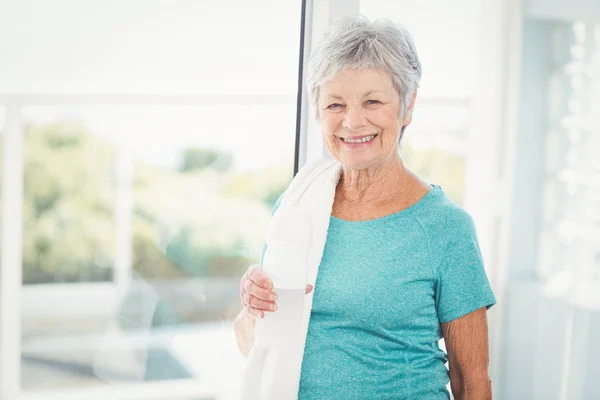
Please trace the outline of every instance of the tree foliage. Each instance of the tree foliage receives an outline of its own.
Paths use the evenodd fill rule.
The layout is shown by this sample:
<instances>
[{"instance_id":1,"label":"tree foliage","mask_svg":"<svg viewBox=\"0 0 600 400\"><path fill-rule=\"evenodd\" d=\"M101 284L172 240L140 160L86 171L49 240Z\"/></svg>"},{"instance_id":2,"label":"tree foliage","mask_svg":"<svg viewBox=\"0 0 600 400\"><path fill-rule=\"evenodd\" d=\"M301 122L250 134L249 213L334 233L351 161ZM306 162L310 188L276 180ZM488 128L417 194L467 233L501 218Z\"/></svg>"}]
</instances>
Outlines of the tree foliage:
<instances>
[{"instance_id":1,"label":"tree foliage","mask_svg":"<svg viewBox=\"0 0 600 400\"><path fill-rule=\"evenodd\" d=\"M225 172L232 166L233 158L231 154L208 149L196 148L187 148L182 152L179 170L181 172L192 172L201 170L208 167L211 167L221 172Z\"/></svg>"},{"instance_id":2,"label":"tree foliage","mask_svg":"<svg viewBox=\"0 0 600 400\"><path fill-rule=\"evenodd\" d=\"M115 187L111 174L114 163L114 150L107 144L95 139L81 123L59 122L43 126L31 125L26 128L25 138L24 197L23 211L24 215L23 258L24 283L30 283L108 280L112 274L112 256L115 246L115 232L114 213Z\"/></svg>"},{"instance_id":3,"label":"tree foliage","mask_svg":"<svg viewBox=\"0 0 600 400\"><path fill-rule=\"evenodd\" d=\"M236 182L241 184L245 178L230 172L232 156L211 150L194 148L183 151L179 170L174 170L148 164L138 159L134 161L135 178L132 229L132 266L139 275L147 279L176 279L192 276L237 276L259 257L271 207L258 195L253 185L236 188ZM93 134L81 122L61 121L44 125L28 125L25 133L23 283L102 281L111 280L115 260L117 183L115 177L117 152L113 144Z\"/></svg>"}]
</instances>

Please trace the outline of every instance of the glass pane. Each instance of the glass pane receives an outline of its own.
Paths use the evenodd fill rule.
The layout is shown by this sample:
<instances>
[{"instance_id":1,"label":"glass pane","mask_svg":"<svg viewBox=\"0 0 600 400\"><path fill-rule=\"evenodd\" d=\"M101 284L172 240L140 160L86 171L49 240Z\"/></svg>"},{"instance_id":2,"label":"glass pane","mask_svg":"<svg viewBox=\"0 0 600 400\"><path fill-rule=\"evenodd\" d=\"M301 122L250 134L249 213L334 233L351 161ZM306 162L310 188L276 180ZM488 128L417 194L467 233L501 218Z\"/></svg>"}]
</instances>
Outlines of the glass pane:
<instances>
[{"instance_id":1,"label":"glass pane","mask_svg":"<svg viewBox=\"0 0 600 400\"><path fill-rule=\"evenodd\" d=\"M249 265L259 260L272 205L292 179L296 107L291 96L289 104L189 106L77 106L65 107L31 106L25 107L26 131L26 216L26 243L35 243L44 232L51 232L43 246L25 246L24 275L25 283L55 283L39 292L26 290L27 304L51 295L79 303L56 315L25 319L23 337L24 389L68 387L107 382L128 382L194 378L204 378L226 385L241 370L242 361L232 336L231 321L239 310L239 279ZM56 282L83 282L75 285L61 285ZM56 369L61 364L69 364L69 369Z\"/></svg>"},{"instance_id":2,"label":"glass pane","mask_svg":"<svg viewBox=\"0 0 600 400\"><path fill-rule=\"evenodd\" d=\"M15 20L39 22L6 28L26 31L19 43L7 43L8 71L0 78L16 92L43 93L35 102L23 104L25 173L22 315L22 387L25 392L57 390L69 399L69 390L107 387L128 392L118 398L140 398L132 384L171 380L188 388L191 382L198 393L190 398L235 398L244 363L236 344L232 327L233 317L240 311L239 280L249 265L259 260L273 204L292 179L294 160L298 51L301 2L166 2L152 0L127 3L107 11L103 2L87 2L85 6L71 0L57 12L58 2L36 2L36 7L8 6ZM50 48L59 52L41 62L34 61ZM181 398L176 388L162 398ZM19 69L17 65L31 65L30 70ZM210 397L201 394L210 389Z\"/></svg>"}]
</instances>

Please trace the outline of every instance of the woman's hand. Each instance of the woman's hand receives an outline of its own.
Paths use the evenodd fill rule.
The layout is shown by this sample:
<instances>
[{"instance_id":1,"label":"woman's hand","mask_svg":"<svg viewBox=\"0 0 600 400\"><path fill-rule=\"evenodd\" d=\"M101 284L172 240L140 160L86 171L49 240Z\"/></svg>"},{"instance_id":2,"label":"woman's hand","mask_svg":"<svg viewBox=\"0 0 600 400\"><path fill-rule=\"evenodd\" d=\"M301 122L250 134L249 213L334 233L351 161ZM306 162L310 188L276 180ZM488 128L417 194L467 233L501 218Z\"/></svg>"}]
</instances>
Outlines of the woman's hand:
<instances>
[{"instance_id":1,"label":"woman's hand","mask_svg":"<svg viewBox=\"0 0 600 400\"><path fill-rule=\"evenodd\" d=\"M247 313L254 318L264 318L264 312L274 312L277 308L277 295L273 290L273 283L261 267L257 265L251 265L242 278L240 282L240 295L241 301L244 306ZM310 293L314 287L307 285L306 290L306 294Z\"/></svg>"}]
</instances>

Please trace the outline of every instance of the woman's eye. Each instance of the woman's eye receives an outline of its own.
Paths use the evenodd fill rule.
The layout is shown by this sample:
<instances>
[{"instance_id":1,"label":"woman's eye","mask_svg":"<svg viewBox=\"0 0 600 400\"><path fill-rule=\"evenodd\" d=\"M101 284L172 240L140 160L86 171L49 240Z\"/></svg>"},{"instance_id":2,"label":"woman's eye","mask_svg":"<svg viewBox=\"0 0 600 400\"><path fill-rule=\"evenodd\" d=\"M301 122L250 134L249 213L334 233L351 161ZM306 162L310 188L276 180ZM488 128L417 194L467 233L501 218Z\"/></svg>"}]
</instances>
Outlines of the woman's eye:
<instances>
[{"instance_id":1,"label":"woman's eye","mask_svg":"<svg viewBox=\"0 0 600 400\"><path fill-rule=\"evenodd\" d=\"M377 100L369 100L366 102L370 105L381 104L381 102Z\"/></svg>"},{"instance_id":2,"label":"woman's eye","mask_svg":"<svg viewBox=\"0 0 600 400\"><path fill-rule=\"evenodd\" d=\"M342 106L341 104L335 103L330 105L326 108L330 110L338 108Z\"/></svg>"}]
</instances>

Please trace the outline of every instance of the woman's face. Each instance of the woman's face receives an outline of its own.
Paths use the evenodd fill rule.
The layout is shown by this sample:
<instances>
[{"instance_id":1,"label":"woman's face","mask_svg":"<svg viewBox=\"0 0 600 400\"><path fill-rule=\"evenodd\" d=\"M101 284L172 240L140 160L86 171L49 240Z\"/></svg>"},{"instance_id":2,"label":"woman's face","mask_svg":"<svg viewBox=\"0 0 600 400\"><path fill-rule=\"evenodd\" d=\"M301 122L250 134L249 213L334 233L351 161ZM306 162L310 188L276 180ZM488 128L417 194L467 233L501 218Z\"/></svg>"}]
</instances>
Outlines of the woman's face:
<instances>
[{"instance_id":1,"label":"woman's face","mask_svg":"<svg viewBox=\"0 0 600 400\"><path fill-rule=\"evenodd\" d=\"M324 141L332 157L348 168L360 170L375 166L397 152L400 130L403 125L409 125L412 118L413 95L409 109L403 118L399 118L401 104L399 96L393 85L391 77L387 73L372 69L351 69L343 72L333 79L321 86L318 100L319 110L319 118L321 122Z\"/></svg>"}]
</instances>

